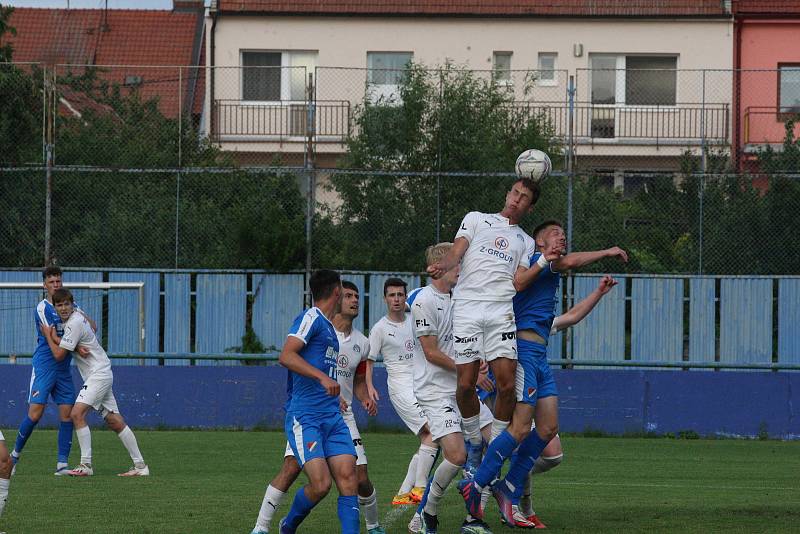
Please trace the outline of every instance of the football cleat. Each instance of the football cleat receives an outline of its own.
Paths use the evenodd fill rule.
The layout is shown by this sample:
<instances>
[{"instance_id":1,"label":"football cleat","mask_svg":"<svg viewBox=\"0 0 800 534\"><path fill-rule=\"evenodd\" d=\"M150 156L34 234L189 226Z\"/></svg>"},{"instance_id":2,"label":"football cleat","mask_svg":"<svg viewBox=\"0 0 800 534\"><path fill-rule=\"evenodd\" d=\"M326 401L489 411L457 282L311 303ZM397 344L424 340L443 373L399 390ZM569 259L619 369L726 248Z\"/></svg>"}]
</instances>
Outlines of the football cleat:
<instances>
[{"instance_id":1,"label":"football cleat","mask_svg":"<svg viewBox=\"0 0 800 534\"><path fill-rule=\"evenodd\" d=\"M422 517L418 512L414 514L414 515L408 525L408 530L409 534L422 534Z\"/></svg>"},{"instance_id":2,"label":"football cleat","mask_svg":"<svg viewBox=\"0 0 800 534\"><path fill-rule=\"evenodd\" d=\"M526 519L533 524L534 524L536 529L545 529L547 528L545 524L540 520L536 514L532 514L528 516L527 515Z\"/></svg>"},{"instance_id":3,"label":"football cleat","mask_svg":"<svg viewBox=\"0 0 800 534\"><path fill-rule=\"evenodd\" d=\"M424 534L437 534L438 524L438 520L437 516L429 514L423 510L422 517L422 525Z\"/></svg>"},{"instance_id":4,"label":"football cleat","mask_svg":"<svg viewBox=\"0 0 800 534\"><path fill-rule=\"evenodd\" d=\"M500 519L503 524L511 527L529 529L537 528L535 524L528 519L525 514L520 511L517 505L512 505L512 513L513 523L509 525L502 513L500 515Z\"/></svg>"},{"instance_id":5,"label":"football cleat","mask_svg":"<svg viewBox=\"0 0 800 534\"><path fill-rule=\"evenodd\" d=\"M380 526L378 526L368 530L368 534L387 534L385 530Z\"/></svg>"},{"instance_id":6,"label":"football cleat","mask_svg":"<svg viewBox=\"0 0 800 534\"><path fill-rule=\"evenodd\" d=\"M93 474L93 469L91 465L82 463L73 469L68 471L69 476L81 477L92 476Z\"/></svg>"},{"instance_id":7,"label":"football cleat","mask_svg":"<svg viewBox=\"0 0 800 534\"><path fill-rule=\"evenodd\" d=\"M458 484L458 489L464 500L467 511L471 516L477 519L483 519L483 510L481 506L481 491L475 483L470 479L463 479Z\"/></svg>"},{"instance_id":8,"label":"football cleat","mask_svg":"<svg viewBox=\"0 0 800 534\"><path fill-rule=\"evenodd\" d=\"M269 534L269 532L265 530L259 530L261 529L255 530L255 529L250 533L253 534Z\"/></svg>"},{"instance_id":9,"label":"football cleat","mask_svg":"<svg viewBox=\"0 0 800 534\"><path fill-rule=\"evenodd\" d=\"M463 534L492 534L491 530L487 524L481 520L476 520L471 521L465 520L462 524L460 532Z\"/></svg>"},{"instance_id":10,"label":"football cleat","mask_svg":"<svg viewBox=\"0 0 800 534\"><path fill-rule=\"evenodd\" d=\"M128 471L118 474L118 476L123 477L148 476L150 475L149 468L146 464L142 468L138 468L135 466L131 467Z\"/></svg>"},{"instance_id":11,"label":"football cleat","mask_svg":"<svg viewBox=\"0 0 800 534\"><path fill-rule=\"evenodd\" d=\"M69 476L70 474L70 470L68 466L60 466L62 467L57 467L54 473L55 476Z\"/></svg>"},{"instance_id":12,"label":"football cleat","mask_svg":"<svg viewBox=\"0 0 800 534\"><path fill-rule=\"evenodd\" d=\"M513 526L514 525L513 510L513 496L508 491L508 487L504 481L500 481L492 486L492 494L497 502L498 503L501 519L505 524Z\"/></svg>"},{"instance_id":13,"label":"football cleat","mask_svg":"<svg viewBox=\"0 0 800 534\"><path fill-rule=\"evenodd\" d=\"M423 497L425 491L425 487L413 487L409 494L409 495L415 504L419 504Z\"/></svg>"},{"instance_id":14,"label":"football cleat","mask_svg":"<svg viewBox=\"0 0 800 534\"><path fill-rule=\"evenodd\" d=\"M410 492L405 494L398 494L393 497L391 504L393 506L412 505L417 504L413 499Z\"/></svg>"}]
</instances>

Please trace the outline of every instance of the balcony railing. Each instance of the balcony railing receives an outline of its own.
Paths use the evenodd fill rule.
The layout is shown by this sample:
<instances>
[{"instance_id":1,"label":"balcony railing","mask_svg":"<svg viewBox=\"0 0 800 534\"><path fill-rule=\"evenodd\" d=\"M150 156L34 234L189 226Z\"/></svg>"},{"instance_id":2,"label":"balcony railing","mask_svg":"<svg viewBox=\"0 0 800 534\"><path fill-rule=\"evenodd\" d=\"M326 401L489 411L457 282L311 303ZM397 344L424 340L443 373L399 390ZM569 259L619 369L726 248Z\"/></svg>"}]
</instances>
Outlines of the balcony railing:
<instances>
[{"instance_id":1,"label":"balcony railing","mask_svg":"<svg viewBox=\"0 0 800 534\"><path fill-rule=\"evenodd\" d=\"M214 101L214 137L219 140L229 137L253 138L251 140L292 140L300 141L308 135L309 111L314 115L314 132L318 139L330 138L335 141L342 141L348 135L351 118L351 104L347 101L317 100L311 109L308 101L258 102L226 99Z\"/></svg>"},{"instance_id":2,"label":"balcony railing","mask_svg":"<svg viewBox=\"0 0 800 534\"><path fill-rule=\"evenodd\" d=\"M786 122L794 120L794 127L795 137L800 136L800 108L791 108L771 106L751 106L745 108L743 121L744 129L744 143L753 145L772 144L783 144L786 134Z\"/></svg>"}]
</instances>

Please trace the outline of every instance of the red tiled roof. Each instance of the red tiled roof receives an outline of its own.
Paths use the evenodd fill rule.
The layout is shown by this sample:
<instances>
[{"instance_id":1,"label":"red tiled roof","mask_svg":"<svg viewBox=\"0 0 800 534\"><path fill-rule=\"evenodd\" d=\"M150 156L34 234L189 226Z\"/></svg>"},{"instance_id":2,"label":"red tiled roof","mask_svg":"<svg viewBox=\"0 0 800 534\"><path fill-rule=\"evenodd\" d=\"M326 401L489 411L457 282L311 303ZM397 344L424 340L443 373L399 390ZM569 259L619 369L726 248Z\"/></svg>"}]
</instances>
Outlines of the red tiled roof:
<instances>
[{"instance_id":1,"label":"red tiled roof","mask_svg":"<svg viewBox=\"0 0 800 534\"><path fill-rule=\"evenodd\" d=\"M351 15L486 16L703 16L715 16L726 15L722 0L439 0L269 0L218 0L218 11L223 12L286 14Z\"/></svg>"},{"instance_id":2,"label":"red tiled roof","mask_svg":"<svg viewBox=\"0 0 800 534\"><path fill-rule=\"evenodd\" d=\"M159 97L161 111L167 116L176 117L178 108L178 69L163 66L189 66L195 63L196 39L202 39L202 33L198 36L198 24L202 22L203 11L134 10L60 9L15 8L8 23L16 29L16 36L5 35L2 41L12 43L14 62L40 62L45 64L154 66L159 68L130 67L101 69L99 75L102 79L123 85L133 77L141 78L138 88L143 98ZM188 70L184 68L182 77L186 78ZM187 97L185 88L182 98Z\"/></svg>"},{"instance_id":3,"label":"red tiled roof","mask_svg":"<svg viewBox=\"0 0 800 534\"><path fill-rule=\"evenodd\" d=\"M733 0L732 10L735 15L746 14L757 14L761 15L782 14L796 14L800 15L800 0Z\"/></svg>"}]
</instances>

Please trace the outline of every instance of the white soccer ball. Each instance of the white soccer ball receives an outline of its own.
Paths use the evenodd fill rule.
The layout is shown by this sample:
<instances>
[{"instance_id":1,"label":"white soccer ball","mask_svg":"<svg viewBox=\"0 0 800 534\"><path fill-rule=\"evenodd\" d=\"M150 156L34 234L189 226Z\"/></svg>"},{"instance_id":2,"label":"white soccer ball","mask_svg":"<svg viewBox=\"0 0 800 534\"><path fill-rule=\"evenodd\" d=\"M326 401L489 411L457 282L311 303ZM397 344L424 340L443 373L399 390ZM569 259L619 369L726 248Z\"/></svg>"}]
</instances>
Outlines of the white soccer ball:
<instances>
[{"instance_id":1,"label":"white soccer ball","mask_svg":"<svg viewBox=\"0 0 800 534\"><path fill-rule=\"evenodd\" d=\"M539 182L543 180L548 176L552 169L552 164L548 155L543 151L536 149L528 149L521 153L516 160L515 169L517 177L521 179L525 178L533 180L535 182Z\"/></svg>"}]
</instances>

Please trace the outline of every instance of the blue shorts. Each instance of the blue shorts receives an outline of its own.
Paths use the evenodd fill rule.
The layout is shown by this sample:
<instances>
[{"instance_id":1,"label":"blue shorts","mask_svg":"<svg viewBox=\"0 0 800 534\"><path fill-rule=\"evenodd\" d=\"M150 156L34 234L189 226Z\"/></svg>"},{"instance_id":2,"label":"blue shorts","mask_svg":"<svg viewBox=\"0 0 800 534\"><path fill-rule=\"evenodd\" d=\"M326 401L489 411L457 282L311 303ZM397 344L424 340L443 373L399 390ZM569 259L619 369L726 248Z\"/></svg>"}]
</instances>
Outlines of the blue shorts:
<instances>
[{"instance_id":1,"label":"blue shorts","mask_svg":"<svg viewBox=\"0 0 800 534\"><path fill-rule=\"evenodd\" d=\"M315 458L326 458L339 455L348 455L357 456L350 431L340 413L333 414L329 413L299 414L288 412L285 421L285 432L290 446L298 463L301 467L308 461Z\"/></svg>"},{"instance_id":2,"label":"blue shorts","mask_svg":"<svg viewBox=\"0 0 800 534\"><path fill-rule=\"evenodd\" d=\"M31 404L47 404L48 399L51 395L56 405L70 404L74 404L76 397L76 392L74 386L70 369L49 369L43 370L33 367L32 371L28 402Z\"/></svg>"},{"instance_id":3,"label":"blue shorts","mask_svg":"<svg viewBox=\"0 0 800 534\"><path fill-rule=\"evenodd\" d=\"M517 379L518 401L534 406L538 398L557 396L558 394L554 378L547 360L547 347L541 344L517 338L518 354Z\"/></svg>"}]
</instances>

